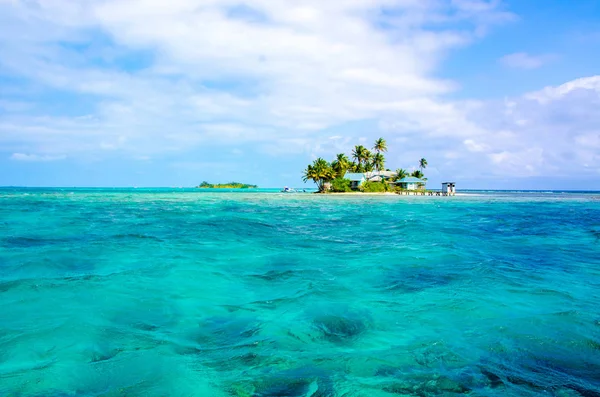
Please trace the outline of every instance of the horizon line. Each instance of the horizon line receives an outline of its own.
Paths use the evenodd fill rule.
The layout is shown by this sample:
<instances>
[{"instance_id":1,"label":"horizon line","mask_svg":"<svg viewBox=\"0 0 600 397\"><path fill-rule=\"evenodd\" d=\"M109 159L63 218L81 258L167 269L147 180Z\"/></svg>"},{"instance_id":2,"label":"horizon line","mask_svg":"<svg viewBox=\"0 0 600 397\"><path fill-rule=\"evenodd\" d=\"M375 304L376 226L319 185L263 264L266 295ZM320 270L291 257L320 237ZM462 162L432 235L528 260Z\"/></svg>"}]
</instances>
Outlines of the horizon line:
<instances>
[{"instance_id":1,"label":"horizon line","mask_svg":"<svg viewBox=\"0 0 600 397\"><path fill-rule=\"evenodd\" d=\"M268 187L246 188L199 188L196 186L69 186L43 186L9 185L1 185L0 189L17 189L21 188L30 189L180 189L229 190L247 190L270 189L281 189L281 187ZM546 189L525 189L521 188L505 189L477 188L464 188L457 190L466 191L491 191L504 192L517 191L540 192L589 192L600 193L600 190L586 189L554 189L550 188ZM303 189L316 189L316 187L303 187Z\"/></svg>"}]
</instances>

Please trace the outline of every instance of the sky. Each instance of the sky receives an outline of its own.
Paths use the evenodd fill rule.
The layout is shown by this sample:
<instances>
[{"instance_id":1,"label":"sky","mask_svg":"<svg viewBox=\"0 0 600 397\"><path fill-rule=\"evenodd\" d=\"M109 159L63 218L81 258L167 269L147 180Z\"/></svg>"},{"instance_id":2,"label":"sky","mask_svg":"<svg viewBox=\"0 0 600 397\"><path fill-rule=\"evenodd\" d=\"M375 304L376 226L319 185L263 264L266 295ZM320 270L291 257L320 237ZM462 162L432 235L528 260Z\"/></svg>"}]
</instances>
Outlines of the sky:
<instances>
[{"instance_id":1,"label":"sky","mask_svg":"<svg viewBox=\"0 0 600 397\"><path fill-rule=\"evenodd\" d=\"M239 181L264 187L303 186L302 170L318 156L330 160L338 153L350 154L354 144L370 147L379 136L387 140L386 168L415 170L421 157L428 159L428 187L436 188L445 180L457 181L457 188L600 190L600 56L600 14L600 0L525 0L169 0L0 0L0 186L193 186L203 182Z\"/></svg>"}]
</instances>

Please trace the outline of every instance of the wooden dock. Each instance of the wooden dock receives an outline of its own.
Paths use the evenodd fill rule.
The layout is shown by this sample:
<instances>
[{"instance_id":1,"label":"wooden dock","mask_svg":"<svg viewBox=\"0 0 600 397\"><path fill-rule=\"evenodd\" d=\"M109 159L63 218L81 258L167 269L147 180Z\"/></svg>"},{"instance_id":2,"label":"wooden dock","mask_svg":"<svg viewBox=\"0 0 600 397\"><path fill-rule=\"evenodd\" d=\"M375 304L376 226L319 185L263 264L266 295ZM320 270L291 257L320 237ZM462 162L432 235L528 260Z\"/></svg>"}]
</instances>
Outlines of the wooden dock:
<instances>
[{"instance_id":1,"label":"wooden dock","mask_svg":"<svg viewBox=\"0 0 600 397\"><path fill-rule=\"evenodd\" d=\"M413 195L432 196L453 196L456 194L452 193L429 191L400 191L395 193L402 195Z\"/></svg>"}]
</instances>

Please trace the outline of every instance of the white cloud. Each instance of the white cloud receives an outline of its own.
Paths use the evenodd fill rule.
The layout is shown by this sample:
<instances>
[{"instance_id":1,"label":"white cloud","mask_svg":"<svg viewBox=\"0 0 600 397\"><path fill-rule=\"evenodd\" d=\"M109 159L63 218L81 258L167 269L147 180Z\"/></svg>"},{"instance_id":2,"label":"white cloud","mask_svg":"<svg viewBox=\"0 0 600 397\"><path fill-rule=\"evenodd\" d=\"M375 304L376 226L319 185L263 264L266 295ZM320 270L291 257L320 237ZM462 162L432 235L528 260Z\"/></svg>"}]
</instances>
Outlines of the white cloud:
<instances>
[{"instance_id":1,"label":"white cloud","mask_svg":"<svg viewBox=\"0 0 600 397\"><path fill-rule=\"evenodd\" d=\"M508 175L512 173L541 176L546 175L560 177L594 175L600 170L600 115L597 110L600 106L600 76L577 80L555 87L548 87L540 91L526 94L504 105L506 112L498 111L503 106L498 103L489 103L477 114L471 114L470 118L488 132L480 136L478 143L488 146L482 153L487 154L495 166L491 169L497 174Z\"/></svg>"},{"instance_id":2,"label":"white cloud","mask_svg":"<svg viewBox=\"0 0 600 397\"><path fill-rule=\"evenodd\" d=\"M543 104L554 100L558 100L573 92L578 90L581 92L591 91L592 92L600 92L600 76L592 76L578 79L568 82L556 87L547 87L539 91L527 94L525 98L535 100Z\"/></svg>"},{"instance_id":3,"label":"white cloud","mask_svg":"<svg viewBox=\"0 0 600 397\"><path fill-rule=\"evenodd\" d=\"M31 162L43 162L63 160L66 159L66 156L57 156L45 155L31 154L17 153L13 153L10 158L11 160Z\"/></svg>"},{"instance_id":4,"label":"white cloud","mask_svg":"<svg viewBox=\"0 0 600 397\"><path fill-rule=\"evenodd\" d=\"M477 142L472 139L465 139L463 143L469 151L474 152L482 152L488 150L490 149L487 145L483 144Z\"/></svg>"},{"instance_id":5,"label":"white cloud","mask_svg":"<svg viewBox=\"0 0 600 397\"><path fill-rule=\"evenodd\" d=\"M551 54L536 55L532 55L524 52L520 52L507 55L501 58L500 62L506 66L511 68L531 70L529 69L537 69L550 62L557 58L556 56Z\"/></svg>"},{"instance_id":6,"label":"white cloud","mask_svg":"<svg viewBox=\"0 0 600 397\"><path fill-rule=\"evenodd\" d=\"M409 159L409 164L403 163L403 167L414 164L421 154L425 155L431 164L443 171L445 177L460 179L479 177L489 180L498 177L518 177L595 178L600 172L600 115L597 111L600 107L600 75L572 81L559 86L546 88L502 101L456 102L444 106L438 102L438 106L416 106L409 112L409 116L387 121L384 126L387 131L405 135L411 139L395 143L403 148L398 155Z\"/></svg>"},{"instance_id":7,"label":"white cloud","mask_svg":"<svg viewBox=\"0 0 600 397\"><path fill-rule=\"evenodd\" d=\"M77 157L96 158L119 151L137 159L158 158L157 154L182 152L204 147L229 146L228 153L245 155L254 150L278 156L298 152L313 157L349 150L354 143L367 144L382 134L389 140L388 165L408 168L425 155L434 173L453 178L476 175L568 175L574 172L597 173L600 166L598 152L600 76L582 79L502 101L449 100L447 94L459 89L459 83L436 77L448 52L479 39L494 25L515 19L498 1L470 0L354 0L285 2L264 0L247 0L243 8L234 0L189 0L143 0L24 1L0 2L0 71L25 79L38 90L67 93L89 104L82 110L45 111L44 103L31 103L35 95L25 100L5 100L2 106L20 110L4 115L0 123L0 148L19 156L45 158ZM552 60L553 56L516 53L502 59L507 66L534 69ZM344 129L345 125L371 120L372 130ZM177 166L185 169L199 166L183 162ZM32 109L15 107L10 103L25 103Z\"/></svg>"},{"instance_id":8,"label":"white cloud","mask_svg":"<svg viewBox=\"0 0 600 397\"><path fill-rule=\"evenodd\" d=\"M34 151L52 143L55 149L70 153L108 149L150 153L158 151L187 149L205 143L252 141L272 143L278 139L286 140L291 133L298 139L318 138L322 129L353 121L380 118L409 111L415 106L439 106L438 97L457 88L454 82L435 78L434 73L447 51L475 40L482 29L510 18L495 1L482 0L425 2L414 0L373 0L329 1L306 0L295 4L263 0L248 0L241 9L237 0L212 0L199 3L194 0L178 0L167 3L159 0L111 0L74 2L65 0L0 3L0 13L6 27L0 35L0 67L48 89L70 92L97 102L88 119L71 119L72 125L62 117L9 117L0 128L0 141L21 142ZM132 58L147 55L144 65L131 69L118 60Z\"/></svg>"}]
</instances>

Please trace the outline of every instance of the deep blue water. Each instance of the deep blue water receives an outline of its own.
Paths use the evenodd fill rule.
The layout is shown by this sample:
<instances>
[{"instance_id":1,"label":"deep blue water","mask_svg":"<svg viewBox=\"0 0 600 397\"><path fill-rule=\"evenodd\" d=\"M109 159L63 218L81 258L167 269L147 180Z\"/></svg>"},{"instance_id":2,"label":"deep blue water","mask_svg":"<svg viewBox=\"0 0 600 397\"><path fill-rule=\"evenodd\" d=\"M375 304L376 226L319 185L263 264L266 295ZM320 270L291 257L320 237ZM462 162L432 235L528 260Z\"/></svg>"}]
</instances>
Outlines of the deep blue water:
<instances>
[{"instance_id":1,"label":"deep blue water","mask_svg":"<svg viewBox=\"0 0 600 397\"><path fill-rule=\"evenodd\" d=\"M600 396L600 192L474 192L458 197L398 196L327 196L308 194L280 194L273 190L222 192L181 189L0 189L0 396L100 395L105 396L375 396Z\"/></svg>"}]
</instances>

